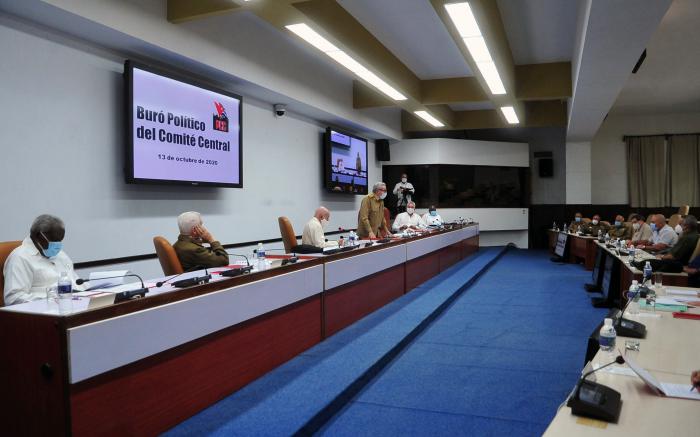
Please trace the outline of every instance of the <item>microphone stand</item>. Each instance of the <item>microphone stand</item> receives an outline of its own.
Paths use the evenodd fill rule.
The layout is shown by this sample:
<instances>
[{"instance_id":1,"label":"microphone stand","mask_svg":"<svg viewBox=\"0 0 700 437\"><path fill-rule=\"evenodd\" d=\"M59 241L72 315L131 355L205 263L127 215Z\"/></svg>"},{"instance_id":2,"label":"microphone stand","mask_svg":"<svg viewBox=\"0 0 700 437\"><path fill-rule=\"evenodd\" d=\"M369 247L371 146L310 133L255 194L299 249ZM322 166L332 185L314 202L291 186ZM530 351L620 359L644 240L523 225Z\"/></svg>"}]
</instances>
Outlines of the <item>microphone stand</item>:
<instances>
[{"instance_id":1,"label":"microphone stand","mask_svg":"<svg viewBox=\"0 0 700 437\"><path fill-rule=\"evenodd\" d=\"M616 423L619 417L622 402L620 393L604 385L591 381L586 380L587 377L596 372L615 363L624 364L624 358L618 355L615 360L598 368L588 372L580 378L574 390L566 403L572 409L572 414L580 416L589 417L609 422Z\"/></svg>"},{"instance_id":2,"label":"microphone stand","mask_svg":"<svg viewBox=\"0 0 700 437\"><path fill-rule=\"evenodd\" d=\"M97 278L96 280L111 279L123 278L128 277L135 277L139 279L141 286L141 288L114 293L115 297L114 303L117 303L135 298L145 297L149 290L145 286L143 280L139 275L133 274L126 274L117 276ZM76 281L76 285L81 285L86 282L90 282L90 279L78 278Z\"/></svg>"},{"instance_id":3,"label":"microphone stand","mask_svg":"<svg viewBox=\"0 0 700 437\"><path fill-rule=\"evenodd\" d=\"M235 268L220 272L220 275L224 277L234 277L239 276L245 273L249 273L254 268L251 266L247 256L242 254L236 254L227 252L228 255L242 257L246 260L246 266L239 268Z\"/></svg>"},{"instance_id":4,"label":"microphone stand","mask_svg":"<svg viewBox=\"0 0 700 437\"><path fill-rule=\"evenodd\" d=\"M191 270L196 270L200 268L204 268L205 272L205 276L197 276L177 281L171 283L172 286L178 288L184 288L196 285L204 284L210 282L211 276L205 266L198 265ZM189 272L183 272L172 277L164 281L157 282L155 286L159 288L162 286L176 278L186 273L190 273Z\"/></svg>"}]
</instances>

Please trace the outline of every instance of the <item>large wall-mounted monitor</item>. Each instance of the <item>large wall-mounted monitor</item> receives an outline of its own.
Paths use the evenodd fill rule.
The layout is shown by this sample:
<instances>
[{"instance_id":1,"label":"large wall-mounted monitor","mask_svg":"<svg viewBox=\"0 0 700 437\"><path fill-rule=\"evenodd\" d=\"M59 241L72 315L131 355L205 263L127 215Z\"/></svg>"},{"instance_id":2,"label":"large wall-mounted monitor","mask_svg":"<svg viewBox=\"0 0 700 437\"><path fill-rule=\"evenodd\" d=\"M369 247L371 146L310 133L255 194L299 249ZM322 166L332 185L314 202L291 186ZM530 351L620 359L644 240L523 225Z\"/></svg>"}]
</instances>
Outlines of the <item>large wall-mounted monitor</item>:
<instances>
[{"instance_id":1,"label":"large wall-mounted monitor","mask_svg":"<svg viewBox=\"0 0 700 437\"><path fill-rule=\"evenodd\" d=\"M127 61L125 65L127 142L125 171L127 183L175 184L242 188L242 97L223 90L199 83L191 78L176 76L145 65Z\"/></svg>"},{"instance_id":2,"label":"large wall-mounted monitor","mask_svg":"<svg viewBox=\"0 0 700 437\"><path fill-rule=\"evenodd\" d=\"M367 140L348 133L328 128L324 136L324 187L332 192L350 194L368 194L368 178L367 159L368 151Z\"/></svg>"}]
</instances>

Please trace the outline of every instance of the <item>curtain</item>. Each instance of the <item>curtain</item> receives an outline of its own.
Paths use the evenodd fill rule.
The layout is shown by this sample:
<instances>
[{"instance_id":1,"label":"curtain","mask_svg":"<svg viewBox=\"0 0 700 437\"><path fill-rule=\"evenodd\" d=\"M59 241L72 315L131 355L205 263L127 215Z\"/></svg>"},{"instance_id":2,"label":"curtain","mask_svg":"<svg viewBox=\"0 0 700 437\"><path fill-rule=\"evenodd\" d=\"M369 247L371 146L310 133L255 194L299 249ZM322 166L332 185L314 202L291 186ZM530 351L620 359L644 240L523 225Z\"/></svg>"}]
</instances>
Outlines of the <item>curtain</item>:
<instances>
[{"instance_id":1,"label":"curtain","mask_svg":"<svg viewBox=\"0 0 700 437\"><path fill-rule=\"evenodd\" d=\"M631 207L663 207L669 204L668 162L666 158L666 142L664 136L647 136L643 137L624 137L627 144L628 178L629 202Z\"/></svg>"},{"instance_id":2,"label":"curtain","mask_svg":"<svg viewBox=\"0 0 700 437\"><path fill-rule=\"evenodd\" d=\"M670 165L670 183L671 193L670 200L672 206L676 206L687 205L696 206L700 205L700 144L698 135L671 135L668 140L668 149Z\"/></svg>"}]
</instances>

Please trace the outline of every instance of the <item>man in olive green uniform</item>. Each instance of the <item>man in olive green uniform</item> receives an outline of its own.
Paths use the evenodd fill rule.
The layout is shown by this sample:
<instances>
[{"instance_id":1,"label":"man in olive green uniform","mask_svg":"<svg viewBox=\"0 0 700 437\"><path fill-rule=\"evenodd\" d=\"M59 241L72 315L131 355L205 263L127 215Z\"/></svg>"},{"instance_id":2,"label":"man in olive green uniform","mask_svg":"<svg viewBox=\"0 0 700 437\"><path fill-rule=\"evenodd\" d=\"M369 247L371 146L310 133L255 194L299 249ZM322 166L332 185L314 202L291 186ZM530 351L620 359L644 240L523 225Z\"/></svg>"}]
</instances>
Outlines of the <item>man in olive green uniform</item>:
<instances>
[{"instance_id":1,"label":"man in olive green uniform","mask_svg":"<svg viewBox=\"0 0 700 437\"><path fill-rule=\"evenodd\" d=\"M592 219L592 221L584 226L583 232L587 234L597 237L599 232L602 231L603 236L608 232L609 228L608 226L601 223L600 220L600 216L597 214L595 214Z\"/></svg>"},{"instance_id":2,"label":"man in olive green uniform","mask_svg":"<svg viewBox=\"0 0 700 437\"><path fill-rule=\"evenodd\" d=\"M698 225L697 220L693 215L688 215L681 223L683 231L677 243L670 249L669 253L662 256L657 256L658 259L665 260L674 261L678 263L682 266L687 265L696 247L699 236L697 229Z\"/></svg>"},{"instance_id":3,"label":"man in olive green uniform","mask_svg":"<svg viewBox=\"0 0 700 437\"><path fill-rule=\"evenodd\" d=\"M385 235L390 234L384 215L384 202L383 200L386 196L386 184L382 182L374 183L372 193L363 198L358 216L358 220L357 233L360 238L376 238L381 232Z\"/></svg>"},{"instance_id":4,"label":"man in olive green uniform","mask_svg":"<svg viewBox=\"0 0 700 437\"><path fill-rule=\"evenodd\" d=\"M585 226L585 223L583 221L581 212L577 212L574 219L569 226L569 232L574 233L580 231L578 230L583 231L583 226Z\"/></svg>"},{"instance_id":5,"label":"man in olive green uniform","mask_svg":"<svg viewBox=\"0 0 700 437\"><path fill-rule=\"evenodd\" d=\"M229 257L225 250L220 244L203 225L201 215L197 212L186 212L178 216L178 224L180 231L177 242L173 246L184 270L187 271L206 268L226 266L229 262ZM209 244L209 247L204 246L205 243Z\"/></svg>"},{"instance_id":6,"label":"man in olive green uniform","mask_svg":"<svg viewBox=\"0 0 700 437\"><path fill-rule=\"evenodd\" d=\"M614 238L622 240L630 240L632 236L633 232L632 227L630 224L624 222L624 217L618 214L615 219L614 224L608 232L611 238Z\"/></svg>"}]
</instances>

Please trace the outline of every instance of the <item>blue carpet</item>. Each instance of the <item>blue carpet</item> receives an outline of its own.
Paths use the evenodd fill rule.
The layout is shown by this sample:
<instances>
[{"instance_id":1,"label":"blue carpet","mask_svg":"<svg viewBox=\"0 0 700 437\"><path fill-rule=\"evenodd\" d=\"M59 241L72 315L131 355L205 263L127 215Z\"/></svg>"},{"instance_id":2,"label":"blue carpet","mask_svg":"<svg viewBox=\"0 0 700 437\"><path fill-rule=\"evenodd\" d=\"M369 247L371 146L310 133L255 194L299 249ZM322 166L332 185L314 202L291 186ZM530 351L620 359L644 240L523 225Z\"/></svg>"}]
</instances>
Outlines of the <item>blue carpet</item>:
<instances>
[{"instance_id":1,"label":"blue carpet","mask_svg":"<svg viewBox=\"0 0 700 437\"><path fill-rule=\"evenodd\" d=\"M337 415L320 432L326 435L433 435L537 436L542 434L580 375L587 339L607 310L593 308L580 285L590 279L590 274L577 265L559 265L549 262L547 252L511 250L456 301Z\"/></svg>"},{"instance_id":2,"label":"blue carpet","mask_svg":"<svg viewBox=\"0 0 700 437\"><path fill-rule=\"evenodd\" d=\"M501 253L501 248L481 249L477 254L460 262L398 299L364 318L240 390L173 428L165 435L246 435L285 436L297 432L331 403L338 399L353 384L360 380L367 371L386 357L398 344L406 339L435 311L456 293L465 283L479 273ZM492 421L486 419L473 422L471 426L479 428Z\"/></svg>"}]
</instances>

